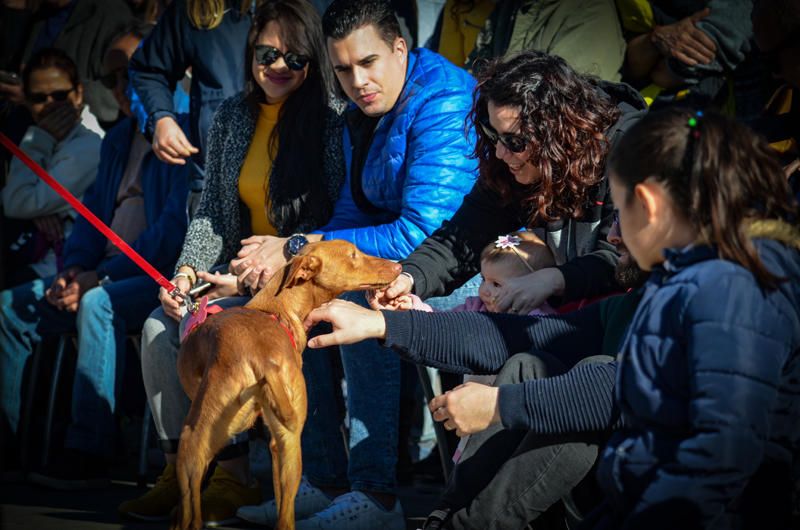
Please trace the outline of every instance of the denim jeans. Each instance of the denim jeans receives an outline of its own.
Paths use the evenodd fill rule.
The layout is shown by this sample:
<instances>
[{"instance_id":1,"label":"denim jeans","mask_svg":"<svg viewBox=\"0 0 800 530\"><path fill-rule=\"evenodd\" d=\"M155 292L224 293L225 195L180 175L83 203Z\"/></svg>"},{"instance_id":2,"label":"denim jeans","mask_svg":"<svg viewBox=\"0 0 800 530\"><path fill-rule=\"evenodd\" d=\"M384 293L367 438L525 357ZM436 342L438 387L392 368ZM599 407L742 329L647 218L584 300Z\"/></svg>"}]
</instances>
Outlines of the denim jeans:
<instances>
[{"instance_id":1,"label":"denim jeans","mask_svg":"<svg viewBox=\"0 0 800 530\"><path fill-rule=\"evenodd\" d=\"M304 469L309 481L318 486L349 487L353 490L393 493L396 486L399 410L401 386L400 378L401 364L399 356L390 349L380 346L376 339L339 347L347 388L347 407L350 423L348 460L342 440L340 414L335 408L337 385L331 376L334 353L328 350L305 349L303 370L308 388L308 417L303 436ZM438 302L447 307L453 307L475 292L477 283L473 280L449 296L440 298ZM344 293L341 298L367 307L367 302L363 292Z\"/></svg>"},{"instance_id":2,"label":"denim jeans","mask_svg":"<svg viewBox=\"0 0 800 530\"><path fill-rule=\"evenodd\" d=\"M124 366L125 338L126 332L139 332L145 318L157 302L158 285L148 277L140 276L113 282L105 286L92 288L81 299L77 313L61 311L44 301L44 292L52 283L52 278L34 281L0 293L0 372L2 379L2 416L12 434L18 431L25 367L41 337L41 333L56 334L76 331L78 338L78 354L72 393L71 422L68 427L65 443L65 447L107 456L113 448L114 423L113 415Z\"/></svg>"}]
</instances>

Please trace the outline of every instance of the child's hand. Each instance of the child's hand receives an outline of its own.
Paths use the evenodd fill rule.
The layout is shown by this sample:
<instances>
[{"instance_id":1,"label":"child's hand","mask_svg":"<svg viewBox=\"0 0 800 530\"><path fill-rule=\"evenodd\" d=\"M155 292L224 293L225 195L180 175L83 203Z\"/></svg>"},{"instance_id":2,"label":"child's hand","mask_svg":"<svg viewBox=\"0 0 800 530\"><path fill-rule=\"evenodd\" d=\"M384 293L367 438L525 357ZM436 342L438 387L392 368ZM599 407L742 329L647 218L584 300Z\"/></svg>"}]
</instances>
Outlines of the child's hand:
<instances>
[{"instance_id":1,"label":"child's hand","mask_svg":"<svg viewBox=\"0 0 800 530\"><path fill-rule=\"evenodd\" d=\"M413 307L413 299L411 295L405 294L393 299L388 301L389 309L394 310L411 310Z\"/></svg>"}]
</instances>

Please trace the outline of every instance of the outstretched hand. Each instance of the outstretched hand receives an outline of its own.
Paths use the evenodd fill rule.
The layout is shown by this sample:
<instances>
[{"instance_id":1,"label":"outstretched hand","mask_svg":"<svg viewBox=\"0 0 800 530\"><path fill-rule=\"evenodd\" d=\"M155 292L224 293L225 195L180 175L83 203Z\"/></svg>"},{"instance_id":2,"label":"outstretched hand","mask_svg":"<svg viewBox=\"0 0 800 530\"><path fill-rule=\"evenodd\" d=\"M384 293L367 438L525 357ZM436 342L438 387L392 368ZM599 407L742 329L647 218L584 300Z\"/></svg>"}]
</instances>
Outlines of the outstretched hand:
<instances>
[{"instance_id":1,"label":"outstretched hand","mask_svg":"<svg viewBox=\"0 0 800 530\"><path fill-rule=\"evenodd\" d=\"M308 341L308 346L312 348L321 348L329 346L355 343L372 338L381 339L385 337L386 329L384 317L380 312L368 309L351 302L336 299L315 309L309 314L304 323L306 330L323 321L331 323L333 327L333 333L317 336Z\"/></svg>"},{"instance_id":2,"label":"outstretched hand","mask_svg":"<svg viewBox=\"0 0 800 530\"><path fill-rule=\"evenodd\" d=\"M385 288L376 290L371 290L367 292L367 300L369 304L373 309L382 310L387 310L406 309L405 304L396 299L406 297L412 292L412 280L405 274L399 274L396 279Z\"/></svg>"},{"instance_id":3,"label":"outstretched hand","mask_svg":"<svg viewBox=\"0 0 800 530\"><path fill-rule=\"evenodd\" d=\"M501 421L499 410L499 388L472 382L468 382L454 388L454 389L432 399L428 405L435 421L444 422L444 427L448 430L455 430L458 437L483 431L493 424Z\"/></svg>"}]
</instances>

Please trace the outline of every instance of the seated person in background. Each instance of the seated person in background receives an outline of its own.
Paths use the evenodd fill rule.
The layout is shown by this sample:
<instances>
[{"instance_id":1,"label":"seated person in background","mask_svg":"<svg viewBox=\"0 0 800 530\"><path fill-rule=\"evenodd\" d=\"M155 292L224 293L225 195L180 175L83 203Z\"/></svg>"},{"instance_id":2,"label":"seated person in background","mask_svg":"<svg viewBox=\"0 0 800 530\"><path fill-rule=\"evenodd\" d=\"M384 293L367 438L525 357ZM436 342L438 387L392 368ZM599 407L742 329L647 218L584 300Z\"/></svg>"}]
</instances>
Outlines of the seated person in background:
<instances>
[{"instance_id":1,"label":"seated person in background","mask_svg":"<svg viewBox=\"0 0 800 530\"><path fill-rule=\"evenodd\" d=\"M62 51L48 48L41 50L30 58L22 75L26 101L35 124L29 127L18 147L29 156L74 195L80 198L95 179L99 162L101 138L83 125L80 117L83 106L83 88L74 62ZM62 263L63 240L69 235L76 213L70 205L15 156L11 162L7 180L2 190L3 213L6 218L13 219L18 227L14 239L8 242L11 246L7 269L14 271L14 277L10 278L9 285L13 286L38 278L46 278L55 274Z\"/></svg>"},{"instance_id":2,"label":"seated person in background","mask_svg":"<svg viewBox=\"0 0 800 530\"><path fill-rule=\"evenodd\" d=\"M778 153L795 197L800 201L800 37L800 0L761 0L755 6L752 17L755 40L769 69L779 85L773 93L761 117L751 123L752 128L763 135L770 144L771 148Z\"/></svg>"},{"instance_id":3,"label":"seated person in background","mask_svg":"<svg viewBox=\"0 0 800 530\"><path fill-rule=\"evenodd\" d=\"M241 59L246 65L246 90L221 102L209 130L205 186L197 212L190 222L172 282L185 293L199 281L211 282L208 298L218 304L243 304L248 300L237 297L236 276L209 272L214 267L240 261L256 248L257 237L286 237L294 233L313 230L328 221L344 179L344 164L341 143L343 122L341 101L331 99L335 89L319 15L307 0L264 0L255 11ZM181 498L175 468L180 435L190 404L177 373L177 357L180 344L179 323L186 310L164 289L159 290L160 307L148 317L142 330L142 375L156 428L167 463L155 486L140 497L123 502L117 510L123 517L149 521L166 520ZM202 518L207 525L235 521L238 507L261 502L261 488L249 474L247 433L243 433L216 455L217 466L202 494ZM261 268L254 273L261 278Z\"/></svg>"},{"instance_id":4,"label":"seated person in background","mask_svg":"<svg viewBox=\"0 0 800 530\"><path fill-rule=\"evenodd\" d=\"M466 65L470 70L478 68L480 60L490 60L529 50L533 50L561 57L579 74L595 76L608 81L619 81L625 53L625 44L614 0L505 0L495 2L495 7L478 36Z\"/></svg>"},{"instance_id":5,"label":"seated person in background","mask_svg":"<svg viewBox=\"0 0 800 530\"><path fill-rule=\"evenodd\" d=\"M17 435L24 372L35 346L42 339L39 330L55 333L78 331L78 356L72 393L71 422L67 429L64 457L54 459L54 465L30 476L31 480L43 485L66 489L86 488L106 484L105 465L112 452L115 429L114 414L126 349L126 333L138 333L146 317L157 303L158 285L115 247L84 218L80 216L64 245L63 271L54 278L38 279L0 294L0 373L2 377L2 426L4 434ZM110 131L103 141L97 178L84 197L84 205L164 275L173 269L187 225L186 204L188 192L188 174L184 167L167 165L157 160L137 127L136 120L129 116ZM130 27L122 30L106 53L104 67L107 76L116 80L113 92L124 113L130 111L124 94L128 60L143 36L142 27Z\"/></svg>"},{"instance_id":6,"label":"seated person in background","mask_svg":"<svg viewBox=\"0 0 800 530\"><path fill-rule=\"evenodd\" d=\"M609 230L608 240L621 254L615 272L619 286L629 290L626 294L607 298L570 314L519 317L475 312L445 313L427 315L412 311L370 313L341 302L320 308L311 314L309 324L322 320L334 323L334 335L315 338L312 347L351 342L366 337L381 338L405 360L463 374L497 374L492 388L471 381L435 399L430 406L435 418L462 437L463 450L435 509L423 526L425 530L444 528L495 529L522 528L532 521L532 528L564 528L564 512L574 523L601 501L591 472L601 446L615 423L612 402L615 365L612 361L641 296L639 288L647 278L627 251L616 221ZM492 424L497 388L504 387L500 401L502 423Z\"/></svg>"},{"instance_id":7,"label":"seated person in background","mask_svg":"<svg viewBox=\"0 0 800 530\"><path fill-rule=\"evenodd\" d=\"M628 41L625 60L624 79L640 89L648 102L655 109L677 101L699 108L704 108L713 105L719 108L725 106L743 117L753 118L763 100L758 82L748 83L759 89L752 93L743 91L739 83L729 88L733 78L758 77L747 60L753 55L750 16L753 0L617 0L622 17L623 26L632 37ZM727 99L735 89L734 99Z\"/></svg>"},{"instance_id":8,"label":"seated person in background","mask_svg":"<svg viewBox=\"0 0 800 530\"><path fill-rule=\"evenodd\" d=\"M334 0L322 18L330 59L341 86L352 102L345 114L347 126L342 137L347 165L346 179L330 221L314 233L288 238L264 237L261 247L247 257L233 261L233 269L243 273L249 266L259 266L270 274L286 262L285 246L293 254L304 240L341 239L354 243L362 252L390 259L401 260L454 213L473 184L477 173L475 160L469 157L474 141L471 127L465 132L474 81L465 71L427 49L408 50L390 5L382 0ZM347 384L347 404L351 428L349 434L349 460L342 442L336 392L342 387L332 378L331 356L323 352L306 352L303 368L309 394L309 415L303 435L304 480L296 501L297 528L384 528L390 530L405 528L402 509L395 495L400 395L400 360L373 341L342 348L341 357ZM238 510L240 519L272 525L277 517L274 501ZM363 292L347 295L364 302ZM260 277L255 275L244 280L250 285ZM355 510L354 520L344 515Z\"/></svg>"}]
</instances>

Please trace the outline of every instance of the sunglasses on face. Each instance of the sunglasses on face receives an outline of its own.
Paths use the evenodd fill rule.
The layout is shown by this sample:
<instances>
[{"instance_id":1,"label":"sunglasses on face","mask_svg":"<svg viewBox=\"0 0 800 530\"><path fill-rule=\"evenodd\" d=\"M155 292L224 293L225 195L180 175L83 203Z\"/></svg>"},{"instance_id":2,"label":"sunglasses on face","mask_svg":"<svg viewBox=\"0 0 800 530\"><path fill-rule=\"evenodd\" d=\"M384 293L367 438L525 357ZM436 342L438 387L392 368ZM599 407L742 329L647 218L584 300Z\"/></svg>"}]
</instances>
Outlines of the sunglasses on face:
<instances>
[{"instance_id":1,"label":"sunglasses on face","mask_svg":"<svg viewBox=\"0 0 800 530\"><path fill-rule=\"evenodd\" d=\"M122 80L126 85L128 81L128 73L127 68L119 68L101 77L100 80L104 87L112 91L118 84Z\"/></svg>"},{"instance_id":2,"label":"sunglasses on face","mask_svg":"<svg viewBox=\"0 0 800 530\"><path fill-rule=\"evenodd\" d=\"M274 47L266 45L255 45L254 50L255 60L259 65L268 66L276 62L279 58L283 57L285 63L291 70L298 71L302 70L310 61L309 57L291 52L282 53L281 51Z\"/></svg>"},{"instance_id":3,"label":"sunglasses on face","mask_svg":"<svg viewBox=\"0 0 800 530\"><path fill-rule=\"evenodd\" d=\"M481 120L479 124L483 132L492 144L496 145L499 142L508 150L516 154L521 153L527 148L529 141L524 138L523 136L515 134L499 134L490 124L485 121Z\"/></svg>"},{"instance_id":4,"label":"sunglasses on face","mask_svg":"<svg viewBox=\"0 0 800 530\"><path fill-rule=\"evenodd\" d=\"M74 91L74 87L66 90L58 90L46 93L30 93L26 96L30 102L36 104L45 103L50 98L56 102L61 102L66 101L70 93Z\"/></svg>"}]
</instances>

